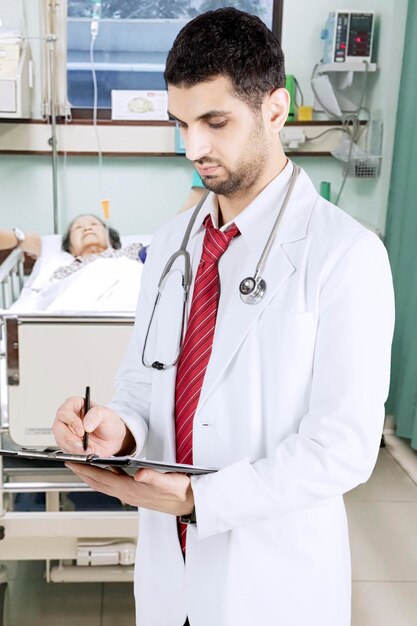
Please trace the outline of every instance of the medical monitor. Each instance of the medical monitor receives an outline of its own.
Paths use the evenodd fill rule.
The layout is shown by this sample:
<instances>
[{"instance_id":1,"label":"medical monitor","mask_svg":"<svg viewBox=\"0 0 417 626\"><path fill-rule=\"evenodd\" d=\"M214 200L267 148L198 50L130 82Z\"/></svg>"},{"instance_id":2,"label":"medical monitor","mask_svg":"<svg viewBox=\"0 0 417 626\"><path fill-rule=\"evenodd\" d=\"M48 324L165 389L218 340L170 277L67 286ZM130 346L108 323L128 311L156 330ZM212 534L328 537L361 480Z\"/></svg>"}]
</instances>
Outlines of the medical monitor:
<instances>
[{"instance_id":1,"label":"medical monitor","mask_svg":"<svg viewBox=\"0 0 417 626\"><path fill-rule=\"evenodd\" d=\"M366 12L344 11L341 10L330 13L324 30L321 35L324 42L323 58L322 61L325 64L336 63L345 63L362 61L371 62L373 38L374 33L375 15L373 12Z\"/></svg>"}]
</instances>

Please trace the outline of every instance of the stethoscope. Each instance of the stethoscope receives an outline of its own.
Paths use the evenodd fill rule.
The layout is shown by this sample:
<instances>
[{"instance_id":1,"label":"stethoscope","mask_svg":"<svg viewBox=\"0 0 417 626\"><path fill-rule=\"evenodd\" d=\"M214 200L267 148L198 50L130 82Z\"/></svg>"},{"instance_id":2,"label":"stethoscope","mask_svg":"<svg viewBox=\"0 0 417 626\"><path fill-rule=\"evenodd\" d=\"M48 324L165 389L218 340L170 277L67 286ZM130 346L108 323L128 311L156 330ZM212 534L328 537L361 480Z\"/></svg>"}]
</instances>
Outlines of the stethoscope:
<instances>
[{"instance_id":1,"label":"stethoscope","mask_svg":"<svg viewBox=\"0 0 417 626\"><path fill-rule=\"evenodd\" d=\"M157 293L146 333L142 354L142 362L145 367L160 370L164 370L175 366L180 358L186 312L186 308L191 281L191 266L190 255L187 248L191 232L199 212L206 199L208 194L205 194L196 207L190 219L180 247L167 261L158 283ZM175 360L167 364L157 360L148 361L145 354L149 336L156 310L174 264L182 256L184 264L184 269L182 276L183 301L182 306L182 319ZM239 291L241 300L246 304L254 305L261 301L266 291L266 281L261 277L280 224L292 194L297 177L300 171L300 167L293 163L293 169L285 198L255 269L254 277L247 277L240 282Z\"/></svg>"}]
</instances>

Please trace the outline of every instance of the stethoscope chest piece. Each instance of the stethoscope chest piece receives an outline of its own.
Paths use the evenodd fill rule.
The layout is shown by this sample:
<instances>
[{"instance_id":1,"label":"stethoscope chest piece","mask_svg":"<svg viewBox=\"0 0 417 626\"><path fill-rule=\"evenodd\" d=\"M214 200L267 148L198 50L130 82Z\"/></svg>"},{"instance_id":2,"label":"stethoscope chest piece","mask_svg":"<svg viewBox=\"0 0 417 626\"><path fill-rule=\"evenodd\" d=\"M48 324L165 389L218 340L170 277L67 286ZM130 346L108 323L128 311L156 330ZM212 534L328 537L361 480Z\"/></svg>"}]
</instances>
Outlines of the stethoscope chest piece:
<instances>
[{"instance_id":1,"label":"stethoscope chest piece","mask_svg":"<svg viewBox=\"0 0 417 626\"><path fill-rule=\"evenodd\" d=\"M242 300L245 304L256 304L260 302L264 295L266 290L266 285L265 281L261 278L248 277L241 281L239 288L240 296Z\"/></svg>"}]
</instances>

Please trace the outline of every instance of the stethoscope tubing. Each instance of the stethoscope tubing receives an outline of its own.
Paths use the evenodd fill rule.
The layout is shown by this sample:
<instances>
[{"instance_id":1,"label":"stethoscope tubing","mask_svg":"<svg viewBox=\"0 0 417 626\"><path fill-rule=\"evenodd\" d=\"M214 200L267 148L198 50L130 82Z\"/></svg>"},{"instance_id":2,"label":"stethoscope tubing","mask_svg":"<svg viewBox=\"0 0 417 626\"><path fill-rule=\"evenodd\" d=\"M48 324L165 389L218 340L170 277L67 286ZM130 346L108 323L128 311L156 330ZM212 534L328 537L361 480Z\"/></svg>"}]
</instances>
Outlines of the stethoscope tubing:
<instances>
[{"instance_id":1,"label":"stethoscope tubing","mask_svg":"<svg viewBox=\"0 0 417 626\"><path fill-rule=\"evenodd\" d=\"M261 256L255 269L254 279L255 281L260 278L265 267L267 259L276 236L278 229L283 217L288 204L291 198L292 194L298 175L300 171L300 167L293 162L293 169L290 180L289 187L280 210L270 234L263 250Z\"/></svg>"},{"instance_id":2,"label":"stethoscope tubing","mask_svg":"<svg viewBox=\"0 0 417 626\"><path fill-rule=\"evenodd\" d=\"M176 365L180 355L181 345L185 321L186 307L191 281L191 268L190 257L187 247L191 232L201 208L210 192L208 191L199 202L194 210L190 219L179 249L170 256L161 274L157 289L157 293L145 337L142 354L142 362L145 367L151 367L158 370L166 369ZM179 339L179 347L176 359L169 365L156 361L147 364L145 357L145 353L149 335L157 306L161 296L165 280L168 276L174 263L180 256L184 257L184 271L182 280L183 294L183 309L182 324ZM288 189L282 205L255 269L253 278L244 279L240 284L239 290L243 301L249 304L257 304L262 298L266 289L266 283L261 277L281 222L293 191L296 180L300 172L299 165L293 164L293 168ZM253 287L249 293L243 293L242 286L246 281L250 281Z\"/></svg>"},{"instance_id":3,"label":"stethoscope tubing","mask_svg":"<svg viewBox=\"0 0 417 626\"><path fill-rule=\"evenodd\" d=\"M191 232L201 208L210 192L207 192L199 202L194 211L190 219L180 247L169 259L161 275L158 285L159 290L177 258L183 254L185 263L185 270L184 287L188 292L191 280L190 257L187 248ZM293 162L293 169L290 180L289 187L278 215L255 269L254 279L255 281L261 276L281 222L288 204L290 200L296 180L300 171L300 167Z\"/></svg>"}]
</instances>

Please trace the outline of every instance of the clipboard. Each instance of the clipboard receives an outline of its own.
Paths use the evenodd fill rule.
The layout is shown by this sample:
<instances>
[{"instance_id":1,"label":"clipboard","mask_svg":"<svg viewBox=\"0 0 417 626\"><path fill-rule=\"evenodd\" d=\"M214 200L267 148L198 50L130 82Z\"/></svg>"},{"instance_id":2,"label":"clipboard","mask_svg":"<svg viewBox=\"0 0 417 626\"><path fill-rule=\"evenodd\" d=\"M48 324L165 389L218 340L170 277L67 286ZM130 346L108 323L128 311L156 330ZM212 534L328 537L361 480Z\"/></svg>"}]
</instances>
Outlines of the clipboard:
<instances>
[{"instance_id":1,"label":"clipboard","mask_svg":"<svg viewBox=\"0 0 417 626\"><path fill-rule=\"evenodd\" d=\"M22 459L42 461L54 463L63 463L67 462L85 464L95 466L104 469L118 468L132 476L138 470L144 468L148 468L160 471L165 473L170 472L177 472L192 475L201 475L216 472L215 468L199 467L192 465L160 462L146 459L139 459L129 456L122 456L100 457L94 454L85 455L69 454L60 450L54 451L41 451L23 448L22 449L12 450L0 449L0 456L12 457L16 459Z\"/></svg>"}]
</instances>

